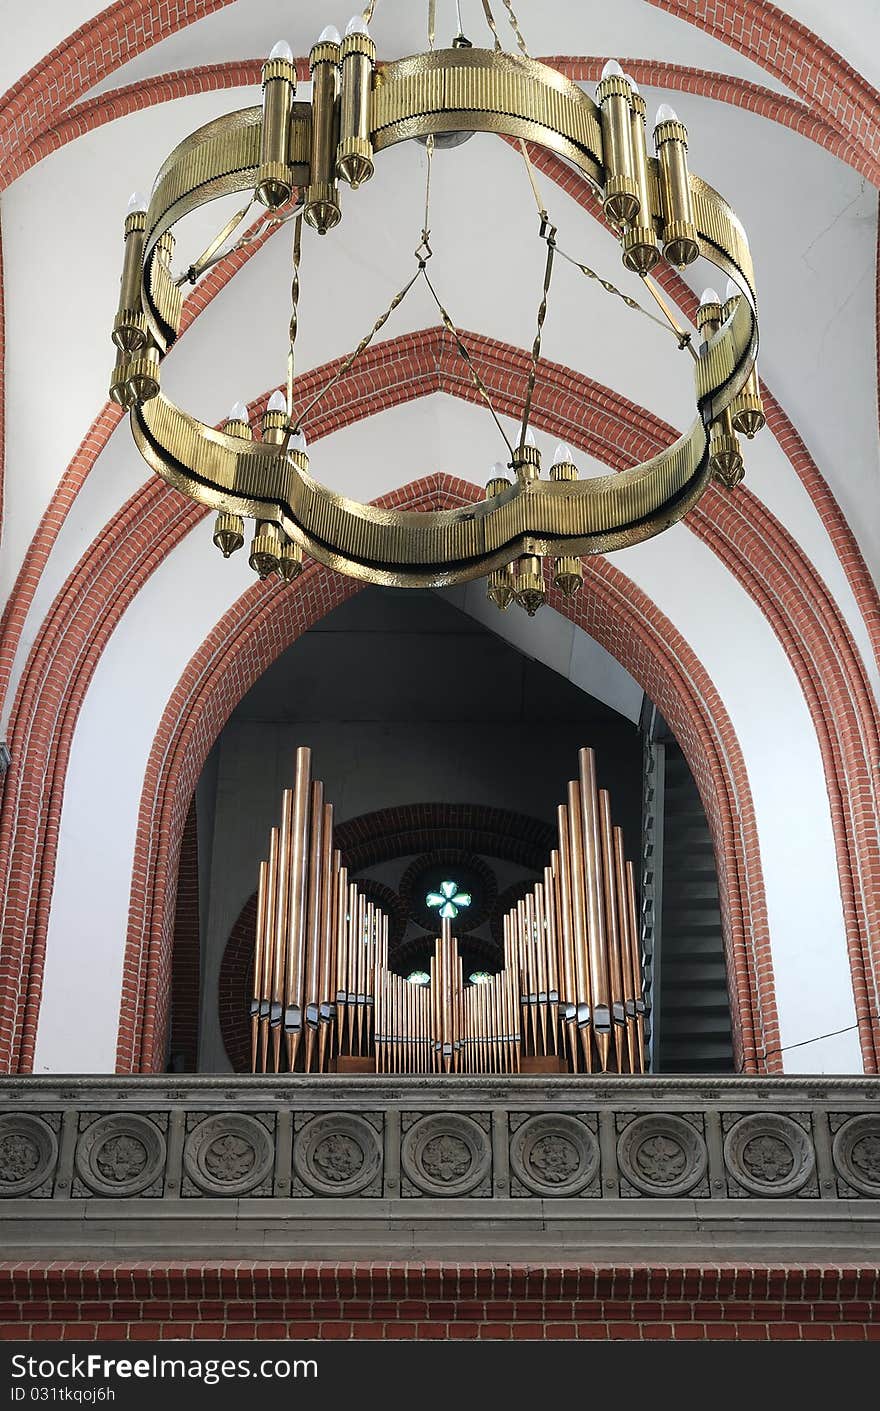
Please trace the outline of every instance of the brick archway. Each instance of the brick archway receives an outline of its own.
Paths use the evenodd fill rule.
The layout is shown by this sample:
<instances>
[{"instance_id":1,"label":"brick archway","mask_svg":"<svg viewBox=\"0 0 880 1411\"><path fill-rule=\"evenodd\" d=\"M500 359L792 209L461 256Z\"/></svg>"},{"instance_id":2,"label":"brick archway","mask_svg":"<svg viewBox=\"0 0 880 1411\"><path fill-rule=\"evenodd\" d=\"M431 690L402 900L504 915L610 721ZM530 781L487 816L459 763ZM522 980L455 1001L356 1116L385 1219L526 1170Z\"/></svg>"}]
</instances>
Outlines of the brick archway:
<instances>
[{"instance_id":1,"label":"brick archway","mask_svg":"<svg viewBox=\"0 0 880 1411\"><path fill-rule=\"evenodd\" d=\"M772 515L747 509L724 517L705 538L766 613L799 677L817 731L828 787L860 1036L867 1071L875 1071L880 951L880 888L878 884L877 711L860 659L840 611L817 574ZM649 60L626 60L636 78L736 103L794 128L869 176L877 174L876 92L824 42L764 0L731 0L720 6L705 0L650 0L745 53L809 100L809 108L744 81ZM159 77L73 106L92 86L139 51L222 6L225 0L181 0L159 18L152 0L119 0L62 43L0 100L0 128L7 140L0 180L5 185L47 152L122 112L202 87L221 87L246 80L259 64L253 60ZM13 1011L12 1032L0 1031L0 1061L27 1069L32 1053L67 750L87 681L66 685L41 669L19 700L24 716L19 736L38 740L48 763L40 779L28 772L25 794L47 799L46 812L32 802L21 813L18 787L6 820L19 827L34 855L26 873L26 900L16 882L11 911L11 944L0 961L0 993ZM880 635L877 596L848 526L794 427L765 388L765 400L775 434L827 526L877 652ZM31 555L7 607L0 677L8 667L41 569L64 515L113 425L104 412L86 438L61 496L47 510ZM48 634L41 632L30 661L71 660L72 651L64 620L72 595L118 593L112 612L119 618L119 585L85 587L76 572L54 606ZM595 59L562 58L549 60L576 79L593 79ZM102 540L137 521L133 502L107 528ZM42 691L57 706L54 723L43 720ZM101 649L94 639L77 660L94 664ZM175 520L178 536L195 522L192 512ZM155 502L149 497L135 497L141 513ZM0 846L4 857L10 844L8 831Z\"/></svg>"},{"instance_id":2,"label":"brick archway","mask_svg":"<svg viewBox=\"0 0 880 1411\"><path fill-rule=\"evenodd\" d=\"M48 901L51 894L61 792L76 715L102 647L129 600L173 545L202 515L154 481L141 489L108 528L91 550L60 596L34 649L20 694L15 729L26 751L17 777L7 780L1 843L9 848L19 798L29 792L41 831L17 834L20 883L9 891L5 934L11 1021L20 1037L9 1036L10 1054L21 1044L19 1066L28 1069L39 1003ZM871 880L878 863L872 842L878 832L870 793L854 787L876 748L875 708L846 625L825 586L770 513L745 490L742 508L713 491L689 518L690 527L713 548L767 615L800 679L814 719L828 779L854 990L866 1067L873 1072L871 943L870 913L880 907L880 889ZM544 365L534 401L536 425L553 425L572 441L614 466L634 454L651 455L672 433L662 422L570 370ZM319 435L380 408L439 389L464 397L472 394L442 330L426 330L374 348L355 379L343 379L313 433ZM515 406L526 355L477 335L468 335L502 410ZM39 864L39 877L24 855L30 851ZM99 595L103 612L95 620L94 603ZM18 976L27 975L23 1000ZM14 947L20 934L22 953L16 958Z\"/></svg>"},{"instance_id":3,"label":"brick archway","mask_svg":"<svg viewBox=\"0 0 880 1411\"><path fill-rule=\"evenodd\" d=\"M183 826L195 782L213 740L246 690L287 646L334 607L359 590L357 584L313 564L293 591L256 584L231 608L194 657L170 699L154 742L141 801L123 984L117 1063L120 1072L152 1071L162 1064L167 1016L177 862ZM778 1068L778 1037L766 912L754 816L745 763L725 708L702 665L663 614L610 563L588 560L585 589L573 607L554 595L550 601L620 659L656 702L682 745L701 793L714 838L721 891L725 898L724 923L733 1017L740 1065L747 1071ZM416 483L388 500L417 509L470 503L480 492L469 484L440 476Z\"/></svg>"}]
</instances>

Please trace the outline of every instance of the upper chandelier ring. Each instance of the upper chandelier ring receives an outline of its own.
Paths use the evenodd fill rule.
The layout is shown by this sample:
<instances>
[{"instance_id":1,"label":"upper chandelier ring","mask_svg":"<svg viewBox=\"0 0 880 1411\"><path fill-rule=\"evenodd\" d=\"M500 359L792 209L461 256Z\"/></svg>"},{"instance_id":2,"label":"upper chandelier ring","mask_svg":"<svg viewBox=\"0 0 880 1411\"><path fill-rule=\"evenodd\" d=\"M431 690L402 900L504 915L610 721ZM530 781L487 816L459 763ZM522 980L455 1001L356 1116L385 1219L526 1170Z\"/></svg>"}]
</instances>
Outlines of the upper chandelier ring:
<instances>
[{"instance_id":1,"label":"upper chandelier ring","mask_svg":"<svg viewBox=\"0 0 880 1411\"><path fill-rule=\"evenodd\" d=\"M325 565L363 580L396 586L439 586L490 574L490 595L503 607L514 597L531 612L544 597L541 557L553 558L556 582L567 592L577 591L582 574L579 558L639 542L667 528L687 512L714 478L733 486L743 474L736 432L752 435L763 423L755 366L758 338L753 266L744 229L719 192L687 170L687 131L670 110L658 114L656 159L645 152L645 102L615 65L607 65L594 102L583 90L546 64L506 52L464 47L436 50L376 67L374 44L362 26L340 40L324 35L311 51L312 103L295 102L296 74L291 57L274 51L263 71L264 105L231 113L200 128L175 149L159 171L147 210L129 212L120 304L113 335L120 352L110 395L130 410L134 438L149 466L183 493L220 511L216 540L227 554L243 543L243 517L258 521L250 559L255 568L296 577L304 551ZM160 392L160 361L178 335L182 309L181 282L171 274L174 223L207 201L237 192L252 192L271 210L280 209L302 187L305 220L323 234L340 220L339 182L356 187L372 176L375 155L397 142L478 130L539 145L566 159L596 188L629 269L645 276L663 253L680 266L703 255L734 281L725 301L707 290L697 322L703 341L695 361L696 419L688 431L658 457L619 473L580 481L570 456L557 457L548 480L541 479L539 452L525 431L511 457L514 480L493 476L484 502L461 510L421 513L380 509L333 492L312 479L303 437L291 437L288 409L270 408L263 418L262 440L254 440L244 412L217 431L180 410Z\"/></svg>"}]
</instances>

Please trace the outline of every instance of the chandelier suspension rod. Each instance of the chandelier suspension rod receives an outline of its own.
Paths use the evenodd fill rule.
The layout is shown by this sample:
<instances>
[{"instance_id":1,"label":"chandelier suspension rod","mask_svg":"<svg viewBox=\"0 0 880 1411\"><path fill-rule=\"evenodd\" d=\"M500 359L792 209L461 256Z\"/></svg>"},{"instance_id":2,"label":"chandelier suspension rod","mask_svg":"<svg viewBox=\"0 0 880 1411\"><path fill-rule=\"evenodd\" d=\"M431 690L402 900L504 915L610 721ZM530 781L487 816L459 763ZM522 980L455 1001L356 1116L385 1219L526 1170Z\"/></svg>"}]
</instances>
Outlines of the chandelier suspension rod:
<instances>
[{"instance_id":1,"label":"chandelier suspension rod","mask_svg":"<svg viewBox=\"0 0 880 1411\"><path fill-rule=\"evenodd\" d=\"M547 253L541 299L538 310L536 334L533 344L519 440L519 445L524 445L528 428L540 354L543 328L546 316L549 290L554 262L556 227L551 225L548 230L546 213L542 213L542 235L547 245Z\"/></svg>"},{"instance_id":2,"label":"chandelier suspension rod","mask_svg":"<svg viewBox=\"0 0 880 1411\"><path fill-rule=\"evenodd\" d=\"M683 329L678 323L653 280L644 272L640 277L648 290L663 313L671 329L677 338L680 350L686 347L694 360L698 360L699 355L693 346L691 332ZM638 306L641 312L647 312ZM654 322L661 322L655 318Z\"/></svg>"},{"instance_id":3,"label":"chandelier suspension rod","mask_svg":"<svg viewBox=\"0 0 880 1411\"><path fill-rule=\"evenodd\" d=\"M512 0L502 0L507 13L509 22L519 48L524 57L530 58L529 51L519 25L517 17L513 9Z\"/></svg>"},{"instance_id":4,"label":"chandelier suspension rod","mask_svg":"<svg viewBox=\"0 0 880 1411\"><path fill-rule=\"evenodd\" d=\"M693 347L690 333L681 328L668 306L646 273L640 276L663 313L665 321L658 318L645 309L636 301L591 269L559 249L559 254L588 277L594 279L605 291L618 297L630 308L640 313L665 330L668 326L676 337L680 350L687 347L695 360L698 355ZM525 139L520 138L518 142L542 225L542 236L549 221L549 217L540 193L534 169Z\"/></svg>"},{"instance_id":5,"label":"chandelier suspension rod","mask_svg":"<svg viewBox=\"0 0 880 1411\"><path fill-rule=\"evenodd\" d=\"M194 285L199 277L215 262L213 258L228 237L244 220L256 202L252 199L242 209L231 217L202 253L175 281L179 288L188 282ZM223 255L218 255L218 260Z\"/></svg>"},{"instance_id":6,"label":"chandelier suspension rod","mask_svg":"<svg viewBox=\"0 0 880 1411\"><path fill-rule=\"evenodd\" d=\"M490 5L489 0L482 0L483 9L487 23L494 38L494 47L496 51L500 52L502 47L495 20Z\"/></svg>"},{"instance_id":7,"label":"chandelier suspension rod","mask_svg":"<svg viewBox=\"0 0 880 1411\"><path fill-rule=\"evenodd\" d=\"M295 346L298 328L298 303L300 291L300 275L302 228L303 218L301 212L295 221L292 257L291 309L289 327L289 344L287 374L287 403L288 433L285 444L289 441L290 429L293 423L293 391L295 360Z\"/></svg>"},{"instance_id":8,"label":"chandelier suspension rod","mask_svg":"<svg viewBox=\"0 0 880 1411\"><path fill-rule=\"evenodd\" d=\"M473 363L470 354L450 316L442 304L423 264L419 271L423 276L439 311L445 327L454 339L459 353L468 368L475 386L485 401L512 459L514 453L514 449L493 406L487 387Z\"/></svg>"},{"instance_id":9,"label":"chandelier suspension rod","mask_svg":"<svg viewBox=\"0 0 880 1411\"><path fill-rule=\"evenodd\" d=\"M655 290L653 283L647 277L643 277L645 285L663 310L665 315L665 321L657 317L610 281L605 279L590 267L569 254L557 245L557 253L589 279L593 280L606 292L617 297L630 309L637 312L665 331L672 331L682 347L687 346L696 355L689 341L690 335L680 328L665 303Z\"/></svg>"},{"instance_id":10,"label":"chandelier suspension rod","mask_svg":"<svg viewBox=\"0 0 880 1411\"><path fill-rule=\"evenodd\" d=\"M366 349L394 311L398 308L423 271L421 265L401 290L396 294L387 308L374 324L372 328L361 340L357 346L344 360L336 372L313 398L299 416L292 432L300 431L304 421L309 413L348 372L356 360Z\"/></svg>"}]
</instances>

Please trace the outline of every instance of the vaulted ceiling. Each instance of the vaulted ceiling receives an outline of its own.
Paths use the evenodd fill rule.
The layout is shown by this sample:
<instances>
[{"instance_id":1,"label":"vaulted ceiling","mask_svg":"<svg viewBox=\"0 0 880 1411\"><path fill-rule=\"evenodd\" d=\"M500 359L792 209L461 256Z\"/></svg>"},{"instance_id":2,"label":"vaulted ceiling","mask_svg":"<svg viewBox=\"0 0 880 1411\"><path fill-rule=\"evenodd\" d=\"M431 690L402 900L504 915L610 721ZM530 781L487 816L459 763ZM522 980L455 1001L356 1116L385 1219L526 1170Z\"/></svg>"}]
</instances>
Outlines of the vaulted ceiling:
<instances>
[{"instance_id":1,"label":"vaulted ceiling","mask_svg":"<svg viewBox=\"0 0 880 1411\"><path fill-rule=\"evenodd\" d=\"M730 496L714 489L684 524L597 567L597 581L629 594L686 684L726 742L718 751L735 776L740 748L760 853L777 971L795 960L805 925L821 925L842 958L869 940L870 844L876 833L880 454L877 397L877 186L880 179L880 22L874 0L790 0L784 11L762 0L513 0L528 47L592 91L606 58L618 57L654 106L670 101L688 126L690 166L728 198L748 231L757 273L768 428L745 448L747 482ZM181 138L216 115L259 102L259 63L280 37L303 59L322 27L349 19L326 0L122 0L103 10L85 0L45 0L22 15L10 4L0 62L0 233L2 239L4 416L0 676L3 727L22 759L43 737L66 740L71 772L57 777L60 841L53 916L75 904L84 827L119 873L103 925L109 975L123 964L110 937L124 931L146 761L179 678L254 584L243 553L225 564L210 544L210 525L159 494L107 394L125 204L133 188L148 191L162 160ZM312 473L338 490L367 500L440 474L481 487L504 446L440 333L437 310L418 287L382 329L359 382L312 424ZM693 418L692 367L671 336L561 262L551 292L534 420L546 456L560 437L575 446L584 475L633 463ZM434 158L431 206L432 280L494 385L532 342L543 264L532 195L518 150L487 134ZM411 273L424 210L425 149L408 143L382 154L373 181L345 197L342 224L323 240L307 231L303 253L297 370L304 376L353 348ZM214 423L239 399L252 403L284 380L291 255L289 226L242 259L223 261L188 306L185 332L164 365L163 386L177 402ZM478 583L452 593L455 602L589 690L604 673L587 612L575 626L547 608L537 620L492 616ZM643 302L644 290L622 268L615 240L593 212L590 193L550 166L536 174L564 250ZM427 3L378 0L371 26L382 59L425 48ZM788 1032L852 1014L850 979L835 990L818 962L791 982L813 995ZM183 270L235 208L221 200L181 226L175 263ZM36 729L67 651L90 665L62 709ZM684 285L663 276L685 319L714 270L693 266ZM489 42L482 0L461 0L462 27L476 45ZM438 44L455 34L456 0L436 0ZM87 821L89 789L97 777L108 799L103 821ZM619 649L624 666L646 685L637 652ZM50 982L59 997L71 976L61 965ZM71 625L88 617L88 631L71 646ZM506 45L505 5L491 0ZM800 884L807 869L815 889L808 905ZM614 655L619 644L610 628L601 644Z\"/></svg>"}]
</instances>

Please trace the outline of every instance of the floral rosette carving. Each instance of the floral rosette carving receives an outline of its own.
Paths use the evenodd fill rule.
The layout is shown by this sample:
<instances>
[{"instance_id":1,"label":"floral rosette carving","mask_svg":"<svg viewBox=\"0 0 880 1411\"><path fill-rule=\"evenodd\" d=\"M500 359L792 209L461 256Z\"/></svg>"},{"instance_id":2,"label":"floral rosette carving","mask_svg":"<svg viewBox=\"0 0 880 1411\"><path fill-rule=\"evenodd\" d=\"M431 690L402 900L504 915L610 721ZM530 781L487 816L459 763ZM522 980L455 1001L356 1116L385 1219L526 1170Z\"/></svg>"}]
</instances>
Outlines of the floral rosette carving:
<instances>
[{"instance_id":1,"label":"floral rosette carving","mask_svg":"<svg viewBox=\"0 0 880 1411\"><path fill-rule=\"evenodd\" d=\"M0 1199L28 1195L44 1183L53 1171L57 1158L57 1138L51 1127L40 1118L30 1114L17 1113L0 1116Z\"/></svg>"},{"instance_id":2,"label":"floral rosette carving","mask_svg":"<svg viewBox=\"0 0 880 1411\"><path fill-rule=\"evenodd\" d=\"M832 1147L832 1153L835 1166L840 1175L853 1189L866 1196L880 1198L880 1118L870 1114L852 1117L835 1134Z\"/></svg>"},{"instance_id":3,"label":"floral rosette carving","mask_svg":"<svg viewBox=\"0 0 880 1411\"><path fill-rule=\"evenodd\" d=\"M579 1193L594 1180L599 1168L599 1147L595 1136L582 1122L566 1114L530 1117L516 1129L510 1144L510 1168L522 1185L535 1194L550 1197L568 1197Z\"/></svg>"},{"instance_id":4,"label":"floral rosette carving","mask_svg":"<svg viewBox=\"0 0 880 1411\"><path fill-rule=\"evenodd\" d=\"M812 1144L803 1129L789 1116L773 1113L760 1113L744 1117L727 1132L724 1144L724 1157L728 1169L738 1184L752 1194L776 1198L796 1194L805 1184L814 1171L815 1160Z\"/></svg>"},{"instance_id":5,"label":"floral rosette carving","mask_svg":"<svg viewBox=\"0 0 880 1411\"><path fill-rule=\"evenodd\" d=\"M636 1118L625 1128L618 1141L617 1153L621 1173L630 1184L644 1194L656 1197L676 1197L691 1191L705 1175L707 1160L705 1142L695 1128L683 1118L673 1114L651 1115Z\"/></svg>"},{"instance_id":6,"label":"floral rosette carving","mask_svg":"<svg viewBox=\"0 0 880 1411\"><path fill-rule=\"evenodd\" d=\"M379 1136L375 1128L364 1118L351 1113L317 1115L297 1131L294 1141L293 1162L296 1173L305 1186L317 1195L338 1198L351 1196L366 1190L381 1173L383 1154Z\"/></svg>"},{"instance_id":7,"label":"floral rosette carving","mask_svg":"<svg viewBox=\"0 0 880 1411\"><path fill-rule=\"evenodd\" d=\"M433 1114L420 1118L407 1132L401 1145L401 1162L404 1173L417 1188L426 1194L438 1197L456 1197L472 1193L489 1174L491 1166L491 1149L487 1135L474 1119L457 1114Z\"/></svg>"},{"instance_id":8,"label":"floral rosette carving","mask_svg":"<svg viewBox=\"0 0 880 1411\"><path fill-rule=\"evenodd\" d=\"M162 1176L165 1164L166 1148L163 1134L149 1118L139 1113L109 1115L98 1118L85 1129L78 1141L75 1161L80 1180L95 1194L110 1197L128 1197L141 1194Z\"/></svg>"},{"instance_id":9,"label":"floral rosette carving","mask_svg":"<svg viewBox=\"0 0 880 1411\"><path fill-rule=\"evenodd\" d=\"M274 1143L266 1129L257 1118L246 1114L226 1113L208 1116L198 1123L188 1135L184 1148L183 1158L185 1171L194 1185L206 1195L239 1196L251 1192L271 1175L274 1164Z\"/></svg>"}]
</instances>

